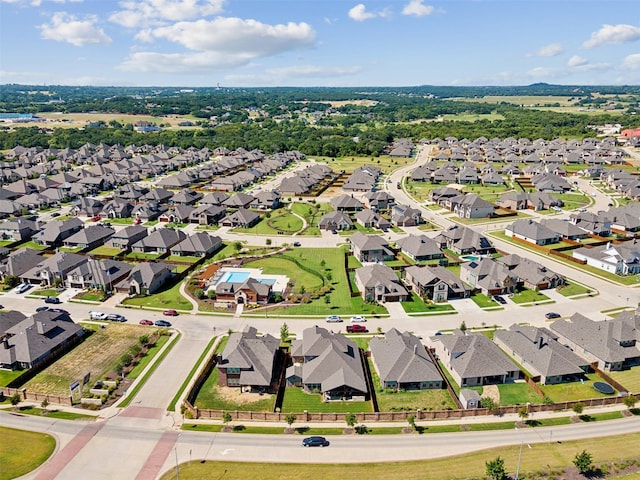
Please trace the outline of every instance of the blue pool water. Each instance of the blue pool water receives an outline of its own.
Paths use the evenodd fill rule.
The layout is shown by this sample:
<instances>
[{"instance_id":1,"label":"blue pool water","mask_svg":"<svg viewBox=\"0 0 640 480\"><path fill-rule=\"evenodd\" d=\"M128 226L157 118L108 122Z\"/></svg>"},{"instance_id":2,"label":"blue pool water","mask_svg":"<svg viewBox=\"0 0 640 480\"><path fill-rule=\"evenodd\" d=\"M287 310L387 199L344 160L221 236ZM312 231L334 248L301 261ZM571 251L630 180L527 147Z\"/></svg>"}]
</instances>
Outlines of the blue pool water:
<instances>
[{"instance_id":1,"label":"blue pool water","mask_svg":"<svg viewBox=\"0 0 640 480\"><path fill-rule=\"evenodd\" d=\"M228 272L222 281L232 283L242 283L248 279L250 275L249 272Z\"/></svg>"},{"instance_id":2,"label":"blue pool water","mask_svg":"<svg viewBox=\"0 0 640 480\"><path fill-rule=\"evenodd\" d=\"M461 256L460 258L466 261L475 261L479 260L479 258L478 256L470 255L463 255L465 256Z\"/></svg>"},{"instance_id":3,"label":"blue pool water","mask_svg":"<svg viewBox=\"0 0 640 480\"><path fill-rule=\"evenodd\" d=\"M265 284L268 285L273 285L277 282L276 281L275 279L270 279L258 278L259 283Z\"/></svg>"}]
</instances>

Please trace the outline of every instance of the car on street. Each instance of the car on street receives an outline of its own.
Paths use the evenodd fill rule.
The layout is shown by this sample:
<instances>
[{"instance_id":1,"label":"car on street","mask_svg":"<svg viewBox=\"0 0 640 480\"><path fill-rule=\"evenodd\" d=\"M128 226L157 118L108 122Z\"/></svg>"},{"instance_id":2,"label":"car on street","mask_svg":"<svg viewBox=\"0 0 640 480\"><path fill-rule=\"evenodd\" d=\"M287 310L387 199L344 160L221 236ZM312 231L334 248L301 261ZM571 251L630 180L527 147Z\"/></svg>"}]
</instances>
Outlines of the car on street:
<instances>
[{"instance_id":1,"label":"car on street","mask_svg":"<svg viewBox=\"0 0 640 480\"><path fill-rule=\"evenodd\" d=\"M178 316L178 312L176 310L170 309L168 310L163 311L163 315L168 316Z\"/></svg>"},{"instance_id":2,"label":"car on street","mask_svg":"<svg viewBox=\"0 0 640 480\"><path fill-rule=\"evenodd\" d=\"M366 333L369 331L368 330L365 326L357 324L353 324L355 325L347 325L346 329L347 333Z\"/></svg>"},{"instance_id":3,"label":"car on street","mask_svg":"<svg viewBox=\"0 0 640 480\"><path fill-rule=\"evenodd\" d=\"M49 310L49 307L47 306L41 306L36 308L36 312L41 312Z\"/></svg>"},{"instance_id":4,"label":"car on street","mask_svg":"<svg viewBox=\"0 0 640 480\"><path fill-rule=\"evenodd\" d=\"M102 218L98 215L94 215L96 216L93 216L91 220L94 222L96 222L100 220Z\"/></svg>"},{"instance_id":5,"label":"car on street","mask_svg":"<svg viewBox=\"0 0 640 480\"><path fill-rule=\"evenodd\" d=\"M48 311L56 313L63 313L61 314L69 315L69 312L66 310L59 308L49 308L49 310Z\"/></svg>"},{"instance_id":6,"label":"car on street","mask_svg":"<svg viewBox=\"0 0 640 480\"><path fill-rule=\"evenodd\" d=\"M355 315L357 316L352 316L350 319L351 322L366 322L366 317L361 315Z\"/></svg>"},{"instance_id":7,"label":"car on street","mask_svg":"<svg viewBox=\"0 0 640 480\"><path fill-rule=\"evenodd\" d=\"M57 297L46 297L44 300L45 303L52 304L60 304L61 302L61 300Z\"/></svg>"},{"instance_id":8,"label":"car on street","mask_svg":"<svg viewBox=\"0 0 640 480\"><path fill-rule=\"evenodd\" d=\"M293 243L293 246L296 247L300 247L301 245L301 243L296 241L296 242Z\"/></svg>"},{"instance_id":9,"label":"car on street","mask_svg":"<svg viewBox=\"0 0 640 480\"><path fill-rule=\"evenodd\" d=\"M307 447L324 447L329 445L329 443L325 437L319 436L310 436L312 437L307 437L303 439L302 444L302 446Z\"/></svg>"},{"instance_id":10,"label":"car on street","mask_svg":"<svg viewBox=\"0 0 640 480\"><path fill-rule=\"evenodd\" d=\"M142 325L153 325L153 321L148 319L142 319L144 320L140 320L139 324Z\"/></svg>"},{"instance_id":11,"label":"car on street","mask_svg":"<svg viewBox=\"0 0 640 480\"><path fill-rule=\"evenodd\" d=\"M506 305L507 303L507 302L502 296L498 295L493 295L492 297L494 301L503 305Z\"/></svg>"},{"instance_id":12,"label":"car on street","mask_svg":"<svg viewBox=\"0 0 640 480\"><path fill-rule=\"evenodd\" d=\"M51 212L51 217L53 218L57 217L61 215L59 212L53 212L52 214Z\"/></svg>"},{"instance_id":13,"label":"car on street","mask_svg":"<svg viewBox=\"0 0 640 480\"><path fill-rule=\"evenodd\" d=\"M553 312L547 312L544 316L548 319L554 319L561 318L561 316L559 313Z\"/></svg>"},{"instance_id":14,"label":"car on street","mask_svg":"<svg viewBox=\"0 0 640 480\"><path fill-rule=\"evenodd\" d=\"M155 323L156 326L163 327L171 327L171 322L164 320L156 320Z\"/></svg>"},{"instance_id":15,"label":"car on street","mask_svg":"<svg viewBox=\"0 0 640 480\"><path fill-rule=\"evenodd\" d=\"M26 292L30 287L31 289L31 284L27 283L22 283L14 288L13 292L16 293L20 294Z\"/></svg>"},{"instance_id":16,"label":"car on street","mask_svg":"<svg viewBox=\"0 0 640 480\"><path fill-rule=\"evenodd\" d=\"M105 320L107 316L108 315L102 312L92 311L88 311L90 319L95 320Z\"/></svg>"},{"instance_id":17,"label":"car on street","mask_svg":"<svg viewBox=\"0 0 640 480\"><path fill-rule=\"evenodd\" d=\"M104 318L107 320L119 322L126 322L126 318L122 315L118 314L109 314Z\"/></svg>"},{"instance_id":18,"label":"car on street","mask_svg":"<svg viewBox=\"0 0 640 480\"><path fill-rule=\"evenodd\" d=\"M340 316L336 315L330 315L325 318L326 322L333 323L338 323L343 321Z\"/></svg>"}]
</instances>

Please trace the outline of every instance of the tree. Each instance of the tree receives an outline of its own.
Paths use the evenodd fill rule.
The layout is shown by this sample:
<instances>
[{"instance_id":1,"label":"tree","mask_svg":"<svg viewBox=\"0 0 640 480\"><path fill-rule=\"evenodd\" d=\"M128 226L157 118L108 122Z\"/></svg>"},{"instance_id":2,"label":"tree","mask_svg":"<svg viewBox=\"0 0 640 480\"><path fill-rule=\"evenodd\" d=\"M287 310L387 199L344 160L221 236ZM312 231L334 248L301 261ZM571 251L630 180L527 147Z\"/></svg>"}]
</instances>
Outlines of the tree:
<instances>
[{"instance_id":1,"label":"tree","mask_svg":"<svg viewBox=\"0 0 640 480\"><path fill-rule=\"evenodd\" d=\"M225 426L232 420L232 415L228 412L224 411L222 415L222 421Z\"/></svg>"},{"instance_id":2,"label":"tree","mask_svg":"<svg viewBox=\"0 0 640 480\"><path fill-rule=\"evenodd\" d=\"M588 473L593 469L593 464L592 455L585 450L581 452L576 454L573 460L573 464L578 470L582 474Z\"/></svg>"},{"instance_id":3,"label":"tree","mask_svg":"<svg viewBox=\"0 0 640 480\"><path fill-rule=\"evenodd\" d=\"M637 403L636 397L632 395L629 395L623 398L623 404L630 410L634 408L636 403Z\"/></svg>"},{"instance_id":4,"label":"tree","mask_svg":"<svg viewBox=\"0 0 640 480\"><path fill-rule=\"evenodd\" d=\"M572 409L578 416L582 414L584 410L584 404L581 402L579 402L575 404Z\"/></svg>"},{"instance_id":5,"label":"tree","mask_svg":"<svg viewBox=\"0 0 640 480\"><path fill-rule=\"evenodd\" d=\"M467 327L465 321L462 321L462 322L459 328L462 333L465 334L467 330Z\"/></svg>"},{"instance_id":6,"label":"tree","mask_svg":"<svg viewBox=\"0 0 640 480\"><path fill-rule=\"evenodd\" d=\"M194 296L199 299L201 299L204 297L204 293L203 289L196 289L194 292Z\"/></svg>"},{"instance_id":7,"label":"tree","mask_svg":"<svg viewBox=\"0 0 640 480\"><path fill-rule=\"evenodd\" d=\"M140 345L145 346L149 343L149 336L145 334L146 335L142 335L139 337L139 341Z\"/></svg>"},{"instance_id":8,"label":"tree","mask_svg":"<svg viewBox=\"0 0 640 480\"><path fill-rule=\"evenodd\" d=\"M289 337L289 332L288 325L284 322L280 329L280 337L281 343L286 343Z\"/></svg>"},{"instance_id":9,"label":"tree","mask_svg":"<svg viewBox=\"0 0 640 480\"><path fill-rule=\"evenodd\" d=\"M328 294L324 296L324 302L327 306L328 305L331 303L331 299L330 294L329 296Z\"/></svg>"},{"instance_id":10,"label":"tree","mask_svg":"<svg viewBox=\"0 0 640 480\"><path fill-rule=\"evenodd\" d=\"M487 409L489 413L493 414L497 412L499 406L492 397L482 397L480 400L480 404L482 408L486 408Z\"/></svg>"},{"instance_id":11,"label":"tree","mask_svg":"<svg viewBox=\"0 0 640 480\"><path fill-rule=\"evenodd\" d=\"M345 416L345 421L347 425L351 428L357 423L357 418L355 414L354 413L350 413Z\"/></svg>"},{"instance_id":12,"label":"tree","mask_svg":"<svg viewBox=\"0 0 640 480\"><path fill-rule=\"evenodd\" d=\"M3 281L4 284L12 288L18 285L19 281L18 277L14 275L6 275Z\"/></svg>"},{"instance_id":13,"label":"tree","mask_svg":"<svg viewBox=\"0 0 640 480\"><path fill-rule=\"evenodd\" d=\"M493 480L503 480L505 477L505 473L504 459L499 456L492 460L485 462L486 468L486 475L490 477Z\"/></svg>"},{"instance_id":14,"label":"tree","mask_svg":"<svg viewBox=\"0 0 640 480\"><path fill-rule=\"evenodd\" d=\"M21 393L14 393L10 398L10 402L14 409L17 409L17 405L21 402L22 398L20 394Z\"/></svg>"},{"instance_id":15,"label":"tree","mask_svg":"<svg viewBox=\"0 0 640 480\"><path fill-rule=\"evenodd\" d=\"M237 241L233 243L233 247L237 254L243 247L242 243L243 242Z\"/></svg>"},{"instance_id":16,"label":"tree","mask_svg":"<svg viewBox=\"0 0 640 480\"><path fill-rule=\"evenodd\" d=\"M410 415L407 417L407 421L412 430L416 430L415 415Z\"/></svg>"},{"instance_id":17,"label":"tree","mask_svg":"<svg viewBox=\"0 0 640 480\"><path fill-rule=\"evenodd\" d=\"M518 409L518 415L524 422L529 416L529 410L527 406L528 405L524 405Z\"/></svg>"},{"instance_id":18,"label":"tree","mask_svg":"<svg viewBox=\"0 0 640 480\"><path fill-rule=\"evenodd\" d=\"M295 414L289 414L285 416L285 420L287 424L288 424L290 428L295 421L296 419L297 418Z\"/></svg>"},{"instance_id":19,"label":"tree","mask_svg":"<svg viewBox=\"0 0 640 480\"><path fill-rule=\"evenodd\" d=\"M42 400L41 405L41 407L43 411L42 413L45 414L47 413L47 407L49 406L49 402L47 398L46 397Z\"/></svg>"}]
</instances>

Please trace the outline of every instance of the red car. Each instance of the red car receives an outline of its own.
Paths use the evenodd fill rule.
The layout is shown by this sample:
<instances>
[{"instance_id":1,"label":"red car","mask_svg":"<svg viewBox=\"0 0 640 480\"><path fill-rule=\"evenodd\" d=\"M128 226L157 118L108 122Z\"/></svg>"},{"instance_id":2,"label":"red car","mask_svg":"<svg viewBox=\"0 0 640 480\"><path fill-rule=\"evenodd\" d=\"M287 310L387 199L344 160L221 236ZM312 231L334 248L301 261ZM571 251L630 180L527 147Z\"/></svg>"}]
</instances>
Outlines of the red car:
<instances>
[{"instance_id":1,"label":"red car","mask_svg":"<svg viewBox=\"0 0 640 480\"><path fill-rule=\"evenodd\" d=\"M169 310L165 310L163 313L163 315L168 316L178 316L178 312L175 310L171 309Z\"/></svg>"},{"instance_id":2,"label":"red car","mask_svg":"<svg viewBox=\"0 0 640 480\"><path fill-rule=\"evenodd\" d=\"M96 215L92 217L92 221L96 222L101 220L101 217L98 215Z\"/></svg>"},{"instance_id":3,"label":"red car","mask_svg":"<svg viewBox=\"0 0 640 480\"><path fill-rule=\"evenodd\" d=\"M140 320L139 324L144 325L153 325L153 321L146 319L142 319L144 320Z\"/></svg>"},{"instance_id":4,"label":"red car","mask_svg":"<svg viewBox=\"0 0 640 480\"><path fill-rule=\"evenodd\" d=\"M348 333L367 333L368 331L366 327L362 325L356 324L352 325L347 325L346 329Z\"/></svg>"}]
</instances>

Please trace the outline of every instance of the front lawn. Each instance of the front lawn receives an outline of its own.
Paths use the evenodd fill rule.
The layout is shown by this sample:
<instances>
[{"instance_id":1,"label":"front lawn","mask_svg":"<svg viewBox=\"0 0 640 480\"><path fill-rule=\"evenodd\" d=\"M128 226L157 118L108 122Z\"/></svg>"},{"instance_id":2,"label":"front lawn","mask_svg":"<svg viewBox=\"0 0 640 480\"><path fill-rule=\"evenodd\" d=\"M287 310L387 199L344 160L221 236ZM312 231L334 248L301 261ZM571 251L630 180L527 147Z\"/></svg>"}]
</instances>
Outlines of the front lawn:
<instances>
[{"instance_id":1,"label":"front lawn","mask_svg":"<svg viewBox=\"0 0 640 480\"><path fill-rule=\"evenodd\" d=\"M191 310L192 305L180 292L180 282L179 282L170 287L161 289L160 291L150 295L133 297L124 299L122 303L126 305L163 308L181 310Z\"/></svg>"},{"instance_id":2,"label":"front lawn","mask_svg":"<svg viewBox=\"0 0 640 480\"><path fill-rule=\"evenodd\" d=\"M88 290L90 291L81 292L74 297L76 299L89 301L100 302L105 301L106 297L105 293L101 290Z\"/></svg>"},{"instance_id":3,"label":"front lawn","mask_svg":"<svg viewBox=\"0 0 640 480\"><path fill-rule=\"evenodd\" d=\"M475 303L481 308L485 308L498 306L499 304L490 297L482 293L478 293L471 296L471 300Z\"/></svg>"},{"instance_id":4,"label":"front lawn","mask_svg":"<svg viewBox=\"0 0 640 480\"><path fill-rule=\"evenodd\" d=\"M321 393L307 394L300 388L295 387L285 388L284 400L281 411L288 413L301 413L305 411L313 413L317 412L330 413L349 413L372 412L372 406L370 402L356 401L341 401L323 402Z\"/></svg>"},{"instance_id":5,"label":"front lawn","mask_svg":"<svg viewBox=\"0 0 640 480\"><path fill-rule=\"evenodd\" d=\"M548 297L539 291L535 291L530 289L525 288L520 291L514 294L510 297L513 302L517 304L530 303L550 300Z\"/></svg>"},{"instance_id":6,"label":"front lawn","mask_svg":"<svg viewBox=\"0 0 640 480\"><path fill-rule=\"evenodd\" d=\"M411 293L412 297L412 301L401 302L401 304L406 313L410 314L412 313L435 312L439 311L444 312L449 312L455 310L450 304L446 303L425 303L416 293L412 291Z\"/></svg>"},{"instance_id":7,"label":"front lawn","mask_svg":"<svg viewBox=\"0 0 640 480\"><path fill-rule=\"evenodd\" d=\"M125 258L129 260L155 260L159 258L164 254L162 253L149 253L135 252L131 252L126 255Z\"/></svg>"},{"instance_id":8,"label":"front lawn","mask_svg":"<svg viewBox=\"0 0 640 480\"><path fill-rule=\"evenodd\" d=\"M0 476L0 480L7 480L20 477L34 470L46 461L54 451L56 446L56 440L51 436L43 433L31 432L4 427L0 427L0 436L3 440L0 444Z\"/></svg>"},{"instance_id":9,"label":"front lawn","mask_svg":"<svg viewBox=\"0 0 640 480\"><path fill-rule=\"evenodd\" d=\"M565 285L556 287L556 291L562 295L566 297L583 294L587 294L593 292L593 290L583 285L568 280Z\"/></svg>"},{"instance_id":10,"label":"front lawn","mask_svg":"<svg viewBox=\"0 0 640 480\"><path fill-rule=\"evenodd\" d=\"M57 297L59 294L58 290L54 289L41 289L37 290L34 290L28 293L29 296L33 296L52 297Z\"/></svg>"},{"instance_id":11,"label":"front lawn","mask_svg":"<svg viewBox=\"0 0 640 480\"><path fill-rule=\"evenodd\" d=\"M40 251L45 250L50 247L48 247L45 245L41 245L36 243L32 240L29 241L24 243L19 246L22 248L26 248Z\"/></svg>"},{"instance_id":12,"label":"front lawn","mask_svg":"<svg viewBox=\"0 0 640 480\"><path fill-rule=\"evenodd\" d=\"M567 401L584 400L584 399L608 397L611 396L600 393L593 388L593 383L597 381L604 381L595 374L587 374L584 382L578 381L552 385L542 385L540 386L544 393L556 403Z\"/></svg>"}]
</instances>

